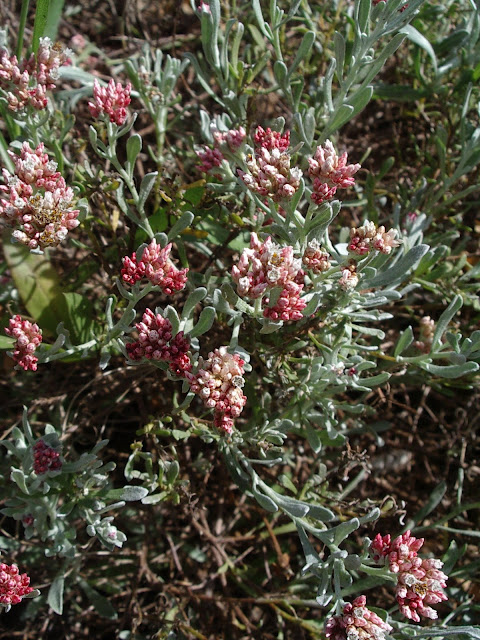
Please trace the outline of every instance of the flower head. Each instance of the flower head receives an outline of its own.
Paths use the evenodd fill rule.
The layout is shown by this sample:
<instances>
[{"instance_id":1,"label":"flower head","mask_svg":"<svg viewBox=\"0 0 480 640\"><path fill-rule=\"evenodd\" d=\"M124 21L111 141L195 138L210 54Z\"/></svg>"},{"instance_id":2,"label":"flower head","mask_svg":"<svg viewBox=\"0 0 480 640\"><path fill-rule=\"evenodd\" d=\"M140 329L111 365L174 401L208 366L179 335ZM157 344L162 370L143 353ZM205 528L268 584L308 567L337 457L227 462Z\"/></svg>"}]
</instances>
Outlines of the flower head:
<instances>
[{"instance_id":1,"label":"flower head","mask_svg":"<svg viewBox=\"0 0 480 640\"><path fill-rule=\"evenodd\" d=\"M251 233L250 248L244 250L241 255L238 264L232 267L232 277L237 285L237 291L238 295L252 299L263 298L263 316L275 320L298 320L303 317L301 311L307 305L300 297L304 284L304 273L301 267L301 260L294 257L293 247L276 245L269 236L264 242L260 241L256 233ZM281 289L275 303L271 304L270 294L274 288Z\"/></svg>"},{"instance_id":2,"label":"flower head","mask_svg":"<svg viewBox=\"0 0 480 640\"><path fill-rule=\"evenodd\" d=\"M5 184L0 186L0 217L6 225L19 227L12 232L15 240L33 249L55 246L64 240L69 231L77 227L79 210L73 208L74 196L73 190L67 186L56 165L44 151L44 146L42 142L33 150L27 142L23 142L20 155L8 151L15 164L14 176L3 168L3 176Z\"/></svg>"},{"instance_id":3,"label":"flower head","mask_svg":"<svg viewBox=\"0 0 480 640\"><path fill-rule=\"evenodd\" d=\"M248 173L238 169L238 174L248 189L262 196L271 198L276 202L291 198L299 188L302 171L296 167L290 168L290 157L287 152L282 151L278 148L269 149L265 147L260 147L256 151L254 156L247 156L246 163Z\"/></svg>"},{"instance_id":4,"label":"flower head","mask_svg":"<svg viewBox=\"0 0 480 640\"><path fill-rule=\"evenodd\" d=\"M317 240L313 240L307 245L302 258L302 262L305 267L311 270L315 275L326 271L331 268L331 264L329 260L329 254L321 249Z\"/></svg>"},{"instance_id":5,"label":"flower head","mask_svg":"<svg viewBox=\"0 0 480 640\"><path fill-rule=\"evenodd\" d=\"M186 376L191 385L191 390L201 398L205 406L214 410L214 423L216 427L228 434L232 433L235 419L240 415L246 403L247 399L241 390L245 382L243 377L244 371L244 362L238 354L229 354L225 345L209 353L207 360L200 359L200 367L195 375L191 374Z\"/></svg>"},{"instance_id":6,"label":"flower head","mask_svg":"<svg viewBox=\"0 0 480 640\"><path fill-rule=\"evenodd\" d=\"M397 233L397 229L391 229L387 232L384 226L377 227L373 222L366 220L362 226L358 228L352 228L350 231L350 241L348 245L348 250L361 256L366 254L373 249L377 250L385 254L390 254L392 249L400 245L400 241L396 239Z\"/></svg>"},{"instance_id":7,"label":"flower head","mask_svg":"<svg viewBox=\"0 0 480 640\"><path fill-rule=\"evenodd\" d=\"M246 161L248 172L238 169L238 174L248 189L262 196L271 198L276 202L291 198L299 188L302 171L296 167L291 167L291 160L288 150L290 139L290 131L282 135L268 128L265 130L261 127L257 127L254 137L257 147L254 155L247 156Z\"/></svg>"},{"instance_id":8,"label":"flower head","mask_svg":"<svg viewBox=\"0 0 480 640\"><path fill-rule=\"evenodd\" d=\"M205 145L195 150L196 154L202 162L198 169L203 172L207 172L216 167L220 167L224 158L224 151L230 151L234 153L242 146L246 136L246 130L241 126L237 129L232 129L225 131L221 131L212 125L213 145L213 149Z\"/></svg>"},{"instance_id":9,"label":"flower head","mask_svg":"<svg viewBox=\"0 0 480 640\"><path fill-rule=\"evenodd\" d=\"M351 291L357 287L359 280L356 263L353 260L347 265L342 266L341 273L342 274L339 283L340 287L345 291Z\"/></svg>"},{"instance_id":10,"label":"flower head","mask_svg":"<svg viewBox=\"0 0 480 640\"><path fill-rule=\"evenodd\" d=\"M272 131L269 127L265 130L262 126L258 126L254 135L254 140L257 145L271 151L276 148L282 152L286 152L290 145L290 132L286 131L283 135L276 131Z\"/></svg>"},{"instance_id":11,"label":"flower head","mask_svg":"<svg viewBox=\"0 0 480 640\"><path fill-rule=\"evenodd\" d=\"M121 83L117 83L111 78L106 88L102 87L96 79L94 83L93 95L94 99L88 103L88 107L92 116L97 118L103 113L109 117L110 122L120 125L124 124L127 117L127 108L131 101L131 85L129 82L124 88Z\"/></svg>"},{"instance_id":12,"label":"flower head","mask_svg":"<svg viewBox=\"0 0 480 640\"><path fill-rule=\"evenodd\" d=\"M123 267L121 274L123 281L127 283L132 284L143 278L148 279L151 284L159 286L163 293L169 295L176 291L182 290L186 284L188 268L178 270L169 258L172 247L172 242L161 248L154 238L150 243L143 251L141 260L137 262L136 252L130 257L127 256L123 258Z\"/></svg>"},{"instance_id":13,"label":"flower head","mask_svg":"<svg viewBox=\"0 0 480 640\"><path fill-rule=\"evenodd\" d=\"M345 152L340 156L338 156L330 140L327 140L323 146L318 146L315 153L314 157L308 159L309 165L309 174L313 181L313 188L312 199L316 204L320 204L326 200L332 199L336 192L337 188L347 188L355 183L353 176L360 168L360 164L347 164L347 153Z\"/></svg>"},{"instance_id":14,"label":"flower head","mask_svg":"<svg viewBox=\"0 0 480 640\"><path fill-rule=\"evenodd\" d=\"M52 447L46 444L43 440L38 440L33 448L34 458L33 468L36 475L41 475L45 474L49 471L57 471L61 469L62 463L59 452Z\"/></svg>"},{"instance_id":15,"label":"flower head","mask_svg":"<svg viewBox=\"0 0 480 640\"><path fill-rule=\"evenodd\" d=\"M334 616L328 619L325 628L325 634L328 639L335 640L383 640L392 629L391 625L385 622L377 615L366 607L366 597L362 595L358 597L351 603L344 604L342 615Z\"/></svg>"},{"instance_id":16,"label":"flower head","mask_svg":"<svg viewBox=\"0 0 480 640\"><path fill-rule=\"evenodd\" d=\"M423 538L417 539L408 531L391 541L390 535L385 536L377 535L370 547L375 561L386 563L391 571L397 575L396 597L401 613L407 618L416 622L420 622L420 616L432 619L437 618L437 612L429 605L438 603L447 599L444 589L448 578L441 570L443 563L436 559L423 559L418 557L418 553L424 542Z\"/></svg>"},{"instance_id":17,"label":"flower head","mask_svg":"<svg viewBox=\"0 0 480 640\"><path fill-rule=\"evenodd\" d=\"M16 564L8 565L0 562L0 604L10 608L11 605L20 603L23 597L32 592L33 588L29 586L30 579L26 573L20 574Z\"/></svg>"},{"instance_id":18,"label":"flower head","mask_svg":"<svg viewBox=\"0 0 480 640\"><path fill-rule=\"evenodd\" d=\"M44 109L47 105L46 91L54 89L59 75L59 67L69 63L70 51L58 43L52 44L49 38L41 38L37 53L31 55L29 59L20 63L15 55L9 56L7 49L0 49L0 90L5 91L10 111L17 111L21 110L30 105L37 110Z\"/></svg>"},{"instance_id":19,"label":"flower head","mask_svg":"<svg viewBox=\"0 0 480 640\"><path fill-rule=\"evenodd\" d=\"M16 364L26 370L36 371L38 359L34 354L36 349L42 341L42 332L38 325L27 320L22 320L21 316L15 315L9 321L9 326L4 330L7 335L16 339L13 352L13 358Z\"/></svg>"},{"instance_id":20,"label":"flower head","mask_svg":"<svg viewBox=\"0 0 480 640\"><path fill-rule=\"evenodd\" d=\"M138 334L138 341L125 344L128 355L131 360L138 361L144 358L151 360L168 362L172 370L178 375L184 375L186 371L190 371L191 367L190 358L187 353L190 348L190 341L181 330L173 337L172 326L169 320L147 308L140 323L135 324Z\"/></svg>"}]
</instances>

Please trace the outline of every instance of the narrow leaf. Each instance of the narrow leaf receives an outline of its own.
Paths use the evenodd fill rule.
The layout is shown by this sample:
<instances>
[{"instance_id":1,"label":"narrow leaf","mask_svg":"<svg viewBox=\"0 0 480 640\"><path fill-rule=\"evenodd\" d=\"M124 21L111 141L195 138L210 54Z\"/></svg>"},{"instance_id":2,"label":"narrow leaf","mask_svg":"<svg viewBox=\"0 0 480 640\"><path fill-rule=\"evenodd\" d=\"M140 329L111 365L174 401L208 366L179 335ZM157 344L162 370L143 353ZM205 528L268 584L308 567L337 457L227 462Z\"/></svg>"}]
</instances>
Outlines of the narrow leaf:
<instances>
[{"instance_id":1,"label":"narrow leaf","mask_svg":"<svg viewBox=\"0 0 480 640\"><path fill-rule=\"evenodd\" d=\"M430 42L416 29L411 25L407 25L398 32L405 34L409 40L410 40L415 44L424 49L431 59L436 74L437 72L437 62L435 53L433 48Z\"/></svg>"},{"instance_id":2,"label":"narrow leaf","mask_svg":"<svg viewBox=\"0 0 480 640\"><path fill-rule=\"evenodd\" d=\"M203 308L198 321L195 326L189 334L191 338L197 337L205 333L212 327L215 317L215 309L210 306Z\"/></svg>"},{"instance_id":3,"label":"narrow leaf","mask_svg":"<svg viewBox=\"0 0 480 640\"><path fill-rule=\"evenodd\" d=\"M36 5L34 24L33 34L32 41L32 48L34 53L37 53L39 45L40 38L44 36L48 15L50 0L37 0Z\"/></svg>"},{"instance_id":4,"label":"narrow leaf","mask_svg":"<svg viewBox=\"0 0 480 640\"><path fill-rule=\"evenodd\" d=\"M48 595L47 600L48 605L53 609L53 611L59 615L61 615L63 611L64 578L64 574L57 576L52 583L50 587Z\"/></svg>"}]
</instances>

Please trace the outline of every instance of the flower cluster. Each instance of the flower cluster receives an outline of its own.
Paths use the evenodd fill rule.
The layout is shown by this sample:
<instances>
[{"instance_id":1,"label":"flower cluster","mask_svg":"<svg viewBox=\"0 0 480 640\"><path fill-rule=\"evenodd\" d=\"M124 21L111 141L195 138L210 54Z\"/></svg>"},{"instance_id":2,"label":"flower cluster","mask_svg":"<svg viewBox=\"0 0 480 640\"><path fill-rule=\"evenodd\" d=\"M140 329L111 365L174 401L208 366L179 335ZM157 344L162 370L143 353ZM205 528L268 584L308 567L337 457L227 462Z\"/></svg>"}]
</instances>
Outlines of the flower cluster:
<instances>
[{"instance_id":1,"label":"flower cluster","mask_svg":"<svg viewBox=\"0 0 480 640\"><path fill-rule=\"evenodd\" d=\"M59 73L58 71L61 66L69 62L70 51L57 44L52 45L50 38L41 38L37 54L32 54L28 60L20 63L15 55L10 56L5 48L0 49L0 89L5 90L9 108L15 112L29 105L38 110L43 109L47 106L46 91L55 88Z\"/></svg>"},{"instance_id":2,"label":"flower cluster","mask_svg":"<svg viewBox=\"0 0 480 640\"><path fill-rule=\"evenodd\" d=\"M206 407L214 409L214 423L216 427L228 434L232 433L235 419L240 415L246 403L247 399L241 390L245 382L243 377L244 371L244 362L239 355L228 353L227 347L223 346L209 353L207 361L200 360L200 367L195 375L190 374L186 376L193 392L200 396Z\"/></svg>"},{"instance_id":3,"label":"flower cluster","mask_svg":"<svg viewBox=\"0 0 480 640\"><path fill-rule=\"evenodd\" d=\"M416 622L420 622L420 616L433 619L437 619L437 612L429 606L448 599L444 591L448 577L441 570L443 563L437 559L420 559L417 554L424 542L423 538L419 539L415 538L408 531L404 534L399 536L392 541L390 535L382 536L378 534L370 546L374 561L387 563L390 570L398 576L396 591L396 597L401 613L407 618Z\"/></svg>"},{"instance_id":4,"label":"flower cluster","mask_svg":"<svg viewBox=\"0 0 480 640\"><path fill-rule=\"evenodd\" d=\"M339 281L340 286L343 290L348 291L355 289L359 281L359 277L357 271L357 266L354 260L351 260L347 265L343 265L341 269L341 277Z\"/></svg>"},{"instance_id":5,"label":"flower cluster","mask_svg":"<svg viewBox=\"0 0 480 640\"><path fill-rule=\"evenodd\" d=\"M182 330L173 337L172 332L172 326L169 320L147 308L140 323L135 325L139 335L137 341L125 344L128 355L131 360L138 361L144 358L151 360L168 362L172 370L178 375L183 375L192 368L188 353L191 343Z\"/></svg>"},{"instance_id":6,"label":"flower cluster","mask_svg":"<svg viewBox=\"0 0 480 640\"><path fill-rule=\"evenodd\" d=\"M328 639L335 640L383 640L392 629L391 625L385 622L377 615L366 607L366 597L362 595L358 597L351 603L345 604L342 615L334 616L328 619L325 628L325 634Z\"/></svg>"},{"instance_id":7,"label":"flower cluster","mask_svg":"<svg viewBox=\"0 0 480 640\"><path fill-rule=\"evenodd\" d=\"M286 152L290 145L290 132L286 131L283 135L279 132L273 131L269 127L265 130L260 125L256 129L254 136L254 140L257 145L270 151L276 148L282 152Z\"/></svg>"},{"instance_id":8,"label":"flower cluster","mask_svg":"<svg viewBox=\"0 0 480 640\"><path fill-rule=\"evenodd\" d=\"M127 117L127 107L131 101L131 85L129 82L124 88L121 83L117 83L111 78L107 86L103 88L97 80L94 81L93 100L88 102L88 107L91 114L94 118L98 118L100 114L106 114L109 118L110 122L119 125L123 125Z\"/></svg>"},{"instance_id":9,"label":"flower cluster","mask_svg":"<svg viewBox=\"0 0 480 640\"><path fill-rule=\"evenodd\" d=\"M247 155L246 163L249 173L238 169L238 174L248 189L262 196L271 198L276 202L291 198L299 188L302 171L298 168L290 166L291 159L287 151L290 138L288 131L282 137L280 133L258 127L254 136L255 141L258 145L254 155Z\"/></svg>"},{"instance_id":10,"label":"flower cluster","mask_svg":"<svg viewBox=\"0 0 480 640\"><path fill-rule=\"evenodd\" d=\"M262 243L256 233L251 233L250 248L244 249L237 264L232 267L231 275L237 286L238 296L254 299L263 298L263 316L275 320L298 320L302 318L302 311L306 304L300 297L304 284L304 273L301 268L302 260L294 258L292 246L279 247L269 237ZM276 301L272 305L269 297L265 297L274 288L281 290Z\"/></svg>"},{"instance_id":11,"label":"flower cluster","mask_svg":"<svg viewBox=\"0 0 480 640\"><path fill-rule=\"evenodd\" d=\"M69 231L77 227L79 210L73 209L74 194L72 189L66 186L65 180L57 170L57 164L44 153L44 146L41 142L34 151L27 142L23 142L20 156L8 151L15 164L15 172L13 176L5 168L2 171L5 184L0 186L0 217L8 226L20 226L12 234L15 240L33 249L59 244L65 238Z\"/></svg>"},{"instance_id":12,"label":"flower cluster","mask_svg":"<svg viewBox=\"0 0 480 640\"><path fill-rule=\"evenodd\" d=\"M424 353L429 353L433 341L433 337L435 332L435 323L433 319L429 316L423 316L420 321L420 339L414 342L414 346L418 349Z\"/></svg>"},{"instance_id":13,"label":"flower cluster","mask_svg":"<svg viewBox=\"0 0 480 640\"><path fill-rule=\"evenodd\" d=\"M241 126L237 129L233 129L226 131L221 131L217 129L212 129L212 133L214 141L214 149L204 145L196 150L196 154L202 162L199 167L199 171L206 172L215 167L219 167L224 159L224 155L222 151L226 146L230 151L235 152L242 146L246 136L246 130Z\"/></svg>"},{"instance_id":14,"label":"flower cluster","mask_svg":"<svg viewBox=\"0 0 480 640\"><path fill-rule=\"evenodd\" d=\"M361 227L350 229L350 241L347 248L358 255L363 256L373 249L377 250L387 255L391 253L392 249L400 245L400 241L396 239L397 233L397 229L391 229L387 232L384 226L377 227L373 222L367 220Z\"/></svg>"},{"instance_id":15,"label":"flower cluster","mask_svg":"<svg viewBox=\"0 0 480 640\"><path fill-rule=\"evenodd\" d=\"M33 354L42 341L42 332L38 325L27 320L22 320L21 316L16 315L9 320L9 326L5 329L5 333L9 336L15 338L16 340L12 354L15 363L25 370L37 371L38 358Z\"/></svg>"},{"instance_id":16,"label":"flower cluster","mask_svg":"<svg viewBox=\"0 0 480 640\"><path fill-rule=\"evenodd\" d=\"M29 585L30 579L26 573L20 574L16 564L8 565L0 562L0 604L9 608L11 605L20 603L23 597L26 596L34 590Z\"/></svg>"},{"instance_id":17,"label":"flower cluster","mask_svg":"<svg viewBox=\"0 0 480 640\"><path fill-rule=\"evenodd\" d=\"M162 249L158 244L154 238L144 250L141 259L138 263L135 252L131 257L127 256L123 258L123 267L121 274L123 281L132 284L143 278L149 279L150 283L161 288L162 292L169 295L184 288L187 278L188 268L180 270L175 267L169 258L172 246L171 242Z\"/></svg>"},{"instance_id":18,"label":"flower cluster","mask_svg":"<svg viewBox=\"0 0 480 640\"><path fill-rule=\"evenodd\" d=\"M33 466L34 472L38 475L46 474L49 471L56 471L62 469L62 462L60 458L60 454L53 448L45 443L43 440L40 440L34 445L33 450L34 457Z\"/></svg>"},{"instance_id":19,"label":"flower cluster","mask_svg":"<svg viewBox=\"0 0 480 640\"><path fill-rule=\"evenodd\" d=\"M331 268L331 264L329 260L329 254L321 249L318 241L315 239L308 243L302 258L302 262L305 267L311 270L315 275L326 271Z\"/></svg>"},{"instance_id":20,"label":"flower cluster","mask_svg":"<svg viewBox=\"0 0 480 640\"><path fill-rule=\"evenodd\" d=\"M324 146L318 146L315 153L314 157L308 159L309 167L309 174L313 181L312 201L319 205L325 201L333 198L338 188L346 188L355 184L355 180L353 176L360 168L360 164L353 164L347 165L347 153L345 152L339 157L336 152L331 141L327 140Z\"/></svg>"}]
</instances>

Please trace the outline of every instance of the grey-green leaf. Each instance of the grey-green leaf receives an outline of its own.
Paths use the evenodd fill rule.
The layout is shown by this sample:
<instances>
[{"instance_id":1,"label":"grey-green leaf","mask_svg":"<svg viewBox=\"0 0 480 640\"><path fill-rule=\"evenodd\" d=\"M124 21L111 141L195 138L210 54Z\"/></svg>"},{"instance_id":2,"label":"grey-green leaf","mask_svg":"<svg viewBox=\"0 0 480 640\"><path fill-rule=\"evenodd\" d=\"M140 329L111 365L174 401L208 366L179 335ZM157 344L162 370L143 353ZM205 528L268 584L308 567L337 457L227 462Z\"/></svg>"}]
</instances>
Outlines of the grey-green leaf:
<instances>
[{"instance_id":1,"label":"grey-green leaf","mask_svg":"<svg viewBox=\"0 0 480 640\"><path fill-rule=\"evenodd\" d=\"M57 575L50 587L47 599L47 604L51 607L53 611L59 615L61 615L63 611L64 578L63 572L61 575Z\"/></svg>"}]
</instances>

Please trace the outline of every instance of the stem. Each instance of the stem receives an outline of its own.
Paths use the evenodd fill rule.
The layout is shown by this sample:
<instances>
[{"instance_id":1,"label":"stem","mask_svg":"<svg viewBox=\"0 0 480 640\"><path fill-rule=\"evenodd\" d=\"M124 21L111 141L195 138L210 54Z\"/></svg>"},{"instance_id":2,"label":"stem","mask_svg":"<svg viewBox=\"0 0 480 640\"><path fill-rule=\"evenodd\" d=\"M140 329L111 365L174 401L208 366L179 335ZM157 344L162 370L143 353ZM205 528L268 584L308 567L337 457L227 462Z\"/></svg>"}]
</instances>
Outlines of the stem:
<instances>
[{"instance_id":1,"label":"stem","mask_svg":"<svg viewBox=\"0 0 480 640\"><path fill-rule=\"evenodd\" d=\"M17 46L16 51L16 55L19 62L21 57L23 47L24 35L29 5L29 0L22 0L20 20L18 34Z\"/></svg>"},{"instance_id":2,"label":"stem","mask_svg":"<svg viewBox=\"0 0 480 640\"><path fill-rule=\"evenodd\" d=\"M111 162L128 188L130 192L142 222L143 228L148 235L152 238L154 237L154 233L151 227L144 210L144 206L139 206L139 194L134 181L118 160L116 153L116 144L117 140L114 129L110 122L107 125L107 132L109 144L108 152L106 156Z\"/></svg>"}]
</instances>

